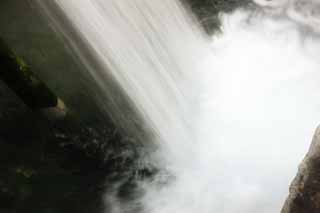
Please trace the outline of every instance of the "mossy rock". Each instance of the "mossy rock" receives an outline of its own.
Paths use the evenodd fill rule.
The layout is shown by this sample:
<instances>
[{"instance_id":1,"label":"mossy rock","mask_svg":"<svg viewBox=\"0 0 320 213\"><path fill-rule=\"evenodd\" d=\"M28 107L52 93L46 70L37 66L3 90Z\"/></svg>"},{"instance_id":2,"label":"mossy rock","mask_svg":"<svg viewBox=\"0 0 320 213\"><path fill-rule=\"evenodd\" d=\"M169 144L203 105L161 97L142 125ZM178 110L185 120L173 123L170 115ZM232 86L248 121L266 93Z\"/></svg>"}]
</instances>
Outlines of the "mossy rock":
<instances>
[{"instance_id":1,"label":"mossy rock","mask_svg":"<svg viewBox=\"0 0 320 213\"><path fill-rule=\"evenodd\" d=\"M56 106L58 100L55 94L49 90L47 86L42 82L39 79L31 70L31 69L23 59L18 56L12 51L7 47L4 41L0 39L0 77L8 86L10 88L21 98L26 105L33 109L52 107Z\"/></svg>"}]
</instances>

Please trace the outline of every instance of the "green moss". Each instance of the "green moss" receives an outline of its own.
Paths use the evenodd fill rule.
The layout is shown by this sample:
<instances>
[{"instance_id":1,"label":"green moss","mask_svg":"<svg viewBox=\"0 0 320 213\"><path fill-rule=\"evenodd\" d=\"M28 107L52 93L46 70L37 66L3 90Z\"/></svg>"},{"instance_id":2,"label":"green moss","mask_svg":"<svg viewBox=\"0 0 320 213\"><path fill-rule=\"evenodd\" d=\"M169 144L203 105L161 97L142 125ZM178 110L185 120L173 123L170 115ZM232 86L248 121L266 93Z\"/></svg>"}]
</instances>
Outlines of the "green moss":
<instances>
[{"instance_id":1,"label":"green moss","mask_svg":"<svg viewBox=\"0 0 320 213\"><path fill-rule=\"evenodd\" d=\"M18 57L15 53L11 55L16 62L16 63L19 67L20 71L25 72L26 74L30 74L26 72L30 69L29 68L28 65L26 63L23 59L19 57Z\"/></svg>"},{"instance_id":2,"label":"green moss","mask_svg":"<svg viewBox=\"0 0 320 213\"><path fill-rule=\"evenodd\" d=\"M52 107L57 105L57 98L44 83L40 81L38 77L31 71L31 69L25 61L8 48L4 42L0 38L0 78L24 101L24 103L33 109L43 108L48 107Z\"/></svg>"},{"instance_id":3,"label":"green moss","mask_svg":"<svg viewBox=\"0 0 320 213\"><path fill-rule=\"evenodd\" d=\"M19 174L26 178L31 178L36 173L35 170L29 168L19 167L15 169L16 174L18 174L19 176Z\"/></svg>"}]
</instances>

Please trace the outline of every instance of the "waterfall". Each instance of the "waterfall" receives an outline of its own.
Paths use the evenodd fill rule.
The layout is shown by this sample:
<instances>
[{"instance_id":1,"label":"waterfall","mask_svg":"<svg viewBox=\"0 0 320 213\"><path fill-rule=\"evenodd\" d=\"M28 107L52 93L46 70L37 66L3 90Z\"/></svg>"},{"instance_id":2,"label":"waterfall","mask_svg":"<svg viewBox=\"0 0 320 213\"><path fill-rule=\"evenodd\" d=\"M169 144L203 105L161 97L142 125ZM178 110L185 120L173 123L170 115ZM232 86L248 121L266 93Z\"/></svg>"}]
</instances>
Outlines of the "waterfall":
<instances>
[{"instance_id":1,"label":"waterfall","mask_svg":"<svg viewBox=\"0 0 320 213\"><path fill-rule=\"evenodd\" d=\"M237 212L256 213L268 213L280 210L291 178L295 172L295 167L306 150L314 129L320 117L320 92L314 92L320 90L319 60L315 57L320 49L318 37L305 33L297 22L283 15L284 8L278 14L274 13L270 16L260 9L252 11L242 10L223 16L223 35L213 37L211 41L205 37L190 13L179 0L38 0L39 5L50 16L79 56L96 82L111 100L111 108L106 108L125 129L132 118L124 114L123 107L117 101L117 93L113 93L107 85L111 78L128 97L135 111L151 136L144 143L156 144L158 148L151 159L165 172L158 175L151 181L141 181L140 186L145 192L138 202L143 207L141 211L153 213L196 213L233 213ZM113 212L133 212L137 203L120 204L115 197L108 197ZM287 7L285 0L277 3L272 3L272 7ZM255 0L264 6L270 1ZM74 40L74 34L79 38Z\"/></svg>"},{"instance_id":2,"label":"waterfall","mask_svg":"<svg viewBox=\"0 0 320 213\"><path fill-rule=\"evenodd\" d=\"M63 12L86 45L90 47L90 54L94 56L103 69L98 70L89 67L90 74L105 91L109 90L106 85L110 75L119 85L132 102L153 135L153 139L165 144L168 152L172 152L172 156L178 156L176 150L172 150L170 145L173 141L180 144L182 149L184 144L193 143L193 134L190 128L193 115L192 109L197 103L197 71L201 70L201 62L206 55L204 49L208 49L208 45L198 27L179 1L173 0L135 0L131 1L125 0L60 0L55 0L53 5L52 1L38 1L42 8L52 15L54 6ZM115 104L111 110L113 114L122 114L121 106ZM124 118L121 122L125 124L128 118ZM73 38L69 38L69 42L74 43ZM85 56L81 57L86 60Z\"/></svg>"}]
</instances>

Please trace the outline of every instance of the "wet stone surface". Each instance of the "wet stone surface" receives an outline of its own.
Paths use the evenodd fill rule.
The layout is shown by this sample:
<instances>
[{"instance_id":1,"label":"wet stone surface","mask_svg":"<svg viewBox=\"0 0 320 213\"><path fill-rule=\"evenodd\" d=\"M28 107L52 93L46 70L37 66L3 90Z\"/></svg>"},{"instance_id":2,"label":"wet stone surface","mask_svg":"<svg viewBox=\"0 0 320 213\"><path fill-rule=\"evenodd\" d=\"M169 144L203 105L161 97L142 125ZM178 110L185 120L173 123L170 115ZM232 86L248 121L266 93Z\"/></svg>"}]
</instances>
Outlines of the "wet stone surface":
<instances>
[{"instance_id":1,"label":"wet stone surface","mask_svg":"<svg viewBox=\"0 0 320 213\"><path fill-rule=\"evenodd\" d=\"M139 168L135 165L143 147L138 144L130 137L125 136L111 123L107 123L87 126L71 116L58 123L49 122L37 112L29 110L5 85L0 84L0 103L1 110L0 123L0 212L12 213L21 212L81 212L101 212L106 207L103 201L105 192L111 189L117 191L119 199L129 199L132 193L136 193L135 180L150 177L155 172L147 168ZM115 184L120 187L114 188Z\"/></svg>"},{"instance_id":2,"label":"wet stone surface","mask_svg":"<svg viewBox=\"0 0 320 213\"><path fill-rule=\"evenodd\" d=\"M310 149L302 163L300 164L298 173L292 183L290 187L290 193L282 210L281 213L316 213L320 212L320 134L319 127L314 136Z\"/></svg>"}]
</instances>

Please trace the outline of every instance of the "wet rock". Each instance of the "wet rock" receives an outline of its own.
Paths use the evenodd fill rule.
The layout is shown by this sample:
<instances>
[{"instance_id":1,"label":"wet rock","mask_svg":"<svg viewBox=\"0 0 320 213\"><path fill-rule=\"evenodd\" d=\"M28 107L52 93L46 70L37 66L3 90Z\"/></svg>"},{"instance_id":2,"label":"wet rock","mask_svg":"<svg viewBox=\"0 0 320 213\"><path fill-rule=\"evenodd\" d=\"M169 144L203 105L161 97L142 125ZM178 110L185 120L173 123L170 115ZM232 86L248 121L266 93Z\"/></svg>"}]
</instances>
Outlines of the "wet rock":
<instances>
[{"instance_id":1,"label":"wet rock","mask_svg":"<svg viewBox=\"0 0 320 213\"><path fill-rule=\"evenodd\" d=\"M185 0L198 19L200 23L208 34L211 35L220 29L220 19L219 17L220 13L229 13L240 7L241 7L245 6L249 4L250 0L195 0Z\"/></svg>"},{"instance_id":2,"label":"wet rock","mask_svg":"<svg viewBox=\"0 0 320 213\"><path fill-rule=\"evenodd\" d=\"M297 175L290 186L289 195L285 203L281 213L320 213L320 127L318 127L315 134L309 151L299 167L299 170Z\"/></svg>"}]
</instances>

